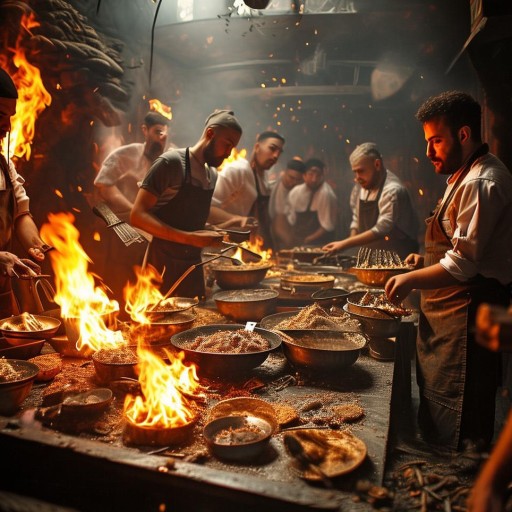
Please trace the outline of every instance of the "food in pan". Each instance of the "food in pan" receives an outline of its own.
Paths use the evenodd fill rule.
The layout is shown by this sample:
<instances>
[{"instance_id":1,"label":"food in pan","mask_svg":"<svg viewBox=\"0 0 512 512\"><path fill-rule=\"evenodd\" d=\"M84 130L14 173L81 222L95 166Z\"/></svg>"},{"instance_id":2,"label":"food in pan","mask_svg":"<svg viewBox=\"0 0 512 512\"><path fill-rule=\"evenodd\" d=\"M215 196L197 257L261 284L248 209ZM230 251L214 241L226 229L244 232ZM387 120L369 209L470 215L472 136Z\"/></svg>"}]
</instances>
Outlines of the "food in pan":
<instances>
[{"instance_id":1,"label":"food in pan","mask_svg":"<svg viewBox=\"0 0 512 512\"><path fill-rule=\"evenodd\" d=\"M0 329L14 331L39 331L43 330L47 327L33 315L29 313L25 312L19 316L17 321L15 322L10 319L5 320L0 326Z\"/></svg>"},{"instance_id":2,"label":"food in pan","mask_svg":"<svg viewBox=\"0 0 512 512\"><path fill-rule=\"evenodd\" d=\"M407 316L411 312L402 307L394 304L389 301L384 293L378 293L366 292L359 301L356 305L380 309L386 311L391 314L397 316Z\"/></svg>"},{"instance_id":3,"label":"food in pan","mask_svg":"<svg viewBox=\"0 0 512 512\"><path fill-rule=\"evenodd\" d=\"M260 335L260 334L242 329L233 331L219 331L207 336L198 336L190 342L183 344L184 348L201 352L232 353L243 353L264 351L270 349L270 342Z\"/></svg>"},{"instance_id":4,"label":"food in pan","mask_svg":"<svg viewBox=\"0 0 512 512\"><path fill-rule=\"evenodd\" d=\"M7 382L14 381L20 378L20 373L12 366L10 362L4 359L0 359L0 382Z\"/></svg>"},{"instance_id":5,"label":"food in pan","mask_svg":"<svg viewBox=\"0 0 512 512\"><path fill-rule=\"evenodd\" d=\"M136 352L132 349L128 347L120 347L122 348L110 349L102 349L95 353L95 360L107 364L137 364L139 361Z\"/></svg>"},{"instance_id":6,"label":"food in pan","mask_svg":"<svg viewBox=\"0 0 512 512\"><path fill-rule=\"evenodd\" d=\"M215 434L213 443L225 445L234 445L250 443L258 440L265 436L266 432L261 428L254 424L247 423L239 427L229 427L221 430Z\"/></svg>"}]
</instances>

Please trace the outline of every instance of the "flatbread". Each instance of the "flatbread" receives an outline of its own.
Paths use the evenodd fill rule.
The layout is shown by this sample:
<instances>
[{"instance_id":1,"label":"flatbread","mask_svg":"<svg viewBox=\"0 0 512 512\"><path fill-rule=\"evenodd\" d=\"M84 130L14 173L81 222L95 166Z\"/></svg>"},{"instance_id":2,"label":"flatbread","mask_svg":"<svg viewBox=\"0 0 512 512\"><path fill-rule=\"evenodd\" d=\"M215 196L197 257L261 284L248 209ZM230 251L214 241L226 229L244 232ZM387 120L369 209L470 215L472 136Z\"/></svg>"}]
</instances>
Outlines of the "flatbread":
<instances>
[{"instance_id":1,"label":"flatbread","mask_svg":"<svg viewBox=\"0 0 512 512\"><path fill-rule=\"evenodd\" d=\"M357 468L364 460L367 454L367 448L364 442L349 431L314 429L305 429L290 432L301 444L305 453L310 460L319 467L326 477L333 478L350 472ZM321 480L320 474L293 458L293 467L300 472L301 477L307 480Z\"/></svg>"},{"instance_id":2,"label":"flatbread","mask_svg":"<svg viewBox=\"0 0 512 512\"><path fill-rule=\"evenodd\" d=\"M334 417L342 422L354 422L359 420L364 417L365 413L363 408L357 404L353 403L344 404L332 407Z\"/></svg>"}]
</instances>

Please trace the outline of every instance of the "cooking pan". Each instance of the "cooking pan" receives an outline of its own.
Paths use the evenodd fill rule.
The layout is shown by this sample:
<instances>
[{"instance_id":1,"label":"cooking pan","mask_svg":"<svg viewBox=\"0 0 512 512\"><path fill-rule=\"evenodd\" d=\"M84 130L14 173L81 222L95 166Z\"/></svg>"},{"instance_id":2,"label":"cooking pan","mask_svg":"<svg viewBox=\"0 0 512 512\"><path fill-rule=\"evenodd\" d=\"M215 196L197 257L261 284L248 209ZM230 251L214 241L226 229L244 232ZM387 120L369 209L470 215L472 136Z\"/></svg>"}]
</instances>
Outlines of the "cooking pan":
<instances>
[{"instance_id":1,"label":"cooking pan","mask_svg":"<svg viewBox=\"0 0 512 512\"><path fill-rule=\"evenodd\" d=\"M218 311L222 314L237 321L258 321L275 310L279 293L275 290L267 289L241 289L239 290L227 290L217 293L212 297L215 301Z\"/></svg>"},{"instance_id":2,"label":"cooking pan","mask_svg":"<svg viewBox=\"0 0 512 512\"><path fill-rule=\"evenodd\" d=\"M235 331L240 329L244 329L244 325L238 324L214 324L193 328L174 335L171 339L171 343L175 349L185 352L185 360L197 364L199 373L211 377L225 377L246 376L250 371L263 363L271 352L277 349L281 344L281 337L277 334L261 328L255 328L254 331L264 337L270 343L270 348L257 352L235 353L203 352L187 348L186 345L194 340L199 336L208 336L220 331Z\"/></svg>"},{"instance_id":3,"label":"cooking pan","mask_svg":"<svg viewBox=\"0 0 512 512\"><path fill-rule=\"evenodd\" d=\"M395 268L373 268L353 267L347 270L348 272L354 274L359 281L367 285L383 287L391 277L411 271L413 267Z\"/></svg>"},{"instance_id":4,"label":"cooking pan","mask_svg":"<svg viewBox=\"0 0 512 512\"><path fill-rule=\"evenodd\" d=\"M348 294L346 303L348 308L348 312L355 313L360 315L374 318L389 319L399 319L410 314L410 312L403 308L392 305L387 299L383 290L375 289L377 290L355 291ZM381 298L383 303L390 307L388 309L384 307L361 304L361 300L368 293L378 299Z\"/></svg>"},{"instance_id":5,"label":"cooking pan","mask_svg":"<svg viewBox=\"0 0 512 512\"><path fill-rule=\"evenodd\" d=\"M20 344L24 344L27 339L35 340L36 339L45 339L49 338L57 332L60 327L61 323L58 319L36 314L22 314L1 320L0 321L0 333L14 345L18 339ZM24 318L29 315L35 319L42 328L29 330L24 327Z\"/></svg>"},{"instance_id":6,"label":"cooking pan","mask_svg":"<svg viewBox=\"0 0 512 512\"><path fill-rule=\"evenodd\" d=\"M359 321L364 333L371 337L388 338L397 336L400 329L401 322L401 318L383 317L381 318L373 316L368 316L351 311L348 301L343 307L343 310Z\"/></svg>"},{"instance_id":7,"label":"cooking pan","mask_svg":"<svg viewBox=\"0 0 512 512\"><path fill-rule=\"evenodd\" d=\"M244 289L256 287L265 277L272 264L268 263L269 264L262 264L235 266L229 265L217 265L212 268L215 278L219 287L226 290L235 289Z\"/></svg>"}]
</instances>

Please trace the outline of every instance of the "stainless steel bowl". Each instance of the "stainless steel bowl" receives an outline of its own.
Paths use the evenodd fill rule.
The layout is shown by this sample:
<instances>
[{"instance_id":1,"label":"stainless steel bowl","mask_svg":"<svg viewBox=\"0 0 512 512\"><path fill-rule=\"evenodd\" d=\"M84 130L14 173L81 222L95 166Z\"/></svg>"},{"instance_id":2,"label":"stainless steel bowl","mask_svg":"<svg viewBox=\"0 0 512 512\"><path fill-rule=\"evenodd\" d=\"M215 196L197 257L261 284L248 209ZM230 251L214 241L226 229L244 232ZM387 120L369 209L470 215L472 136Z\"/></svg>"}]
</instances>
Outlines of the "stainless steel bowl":
<instances>
[{"instance_id":1,"label":"stainless steel bowl","mask_svg":"<svg viewBox=\"0 0 512 512\"><path fill-rule=\"evenodd\" d=\"M240 329L244 329L244 325L238 324L214 324L193 328L174 335L171 339L171 343L175 349L182 350L185 354L185 359L197 365L200 374L210 377L235 377L246 376L250 371L263 363L271 352L281 346L281 337L274 333L258 327L253 330L268 340L270 345L268 349L256 352L236 353L203 352L187 348L188 344L193 341L199 336L207 336L215 333L219 331L235 331Z\"/></svg>"},{"instance_id":2,"label":"stainless steel bowl","mask_svg":"<svg viewBox=\"0 0 512 512\"><path fill-rule=\"evenodd\" d=\"M354 364L357 360L361 351L369 341L363 333L340 331L316 330L297 330L288 335L292 340L283 337L283 352L290 363L299 370L305 370L310 372L329 373L338 372Z\"/></svg>"},{"instance_id":3,"label":"stainless steel bowl","mask_svg":"<svg viewBox=\"0 0 512 512\"><path fill-rule=\"evenodd\" d=\"M257 265L229 266L223 266L217 265L212 268L217 283L220 288L228 290L231 289L244 289L256 287L265 277L272 264L261 264Z\"/></svg>"},{"instance_id":4,"label":"stainless steel bowl","mask_svg":"<svg viewBox=\"0 0 512 512\"><path fill-rule=\"evenodd\" d=\"M268 444L272 434L272 426L265 420L261 418L252 416L228 416L215 419L206 424L203 431L203 436L209 448L213 455L221 459L240 462L249 461L261 454Z\"/></svg>"},{"instance_id":5,"label":"stainless steel bowl","mask_svg":"<svg viewBox=\"0 0 512 512\"><path fill-rule=\"evenodd\" d=\"M238 290L229 290L216 293L213 297L215 301L218 311L222 314L237 321L259 321L264 317L274 312L277 305L278 291L270 289L242 289Z\"/></svg>"}]
</instances>

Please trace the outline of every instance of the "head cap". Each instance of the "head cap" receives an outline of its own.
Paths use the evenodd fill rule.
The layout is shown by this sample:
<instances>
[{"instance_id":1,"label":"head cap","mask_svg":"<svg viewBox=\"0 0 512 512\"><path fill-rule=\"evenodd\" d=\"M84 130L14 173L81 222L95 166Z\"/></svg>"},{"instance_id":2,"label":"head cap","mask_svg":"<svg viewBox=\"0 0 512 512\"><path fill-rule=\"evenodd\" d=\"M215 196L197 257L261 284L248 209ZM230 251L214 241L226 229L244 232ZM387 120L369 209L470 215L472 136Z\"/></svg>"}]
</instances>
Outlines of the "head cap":
<instances>
[{"instance_id":1,"label":"head cap","mask_svg":"<svg viewBox=\"0 0 512 512\"><path fill-rule=\"evenodd\" d=\"M145 124L148 128L158 124L163 125L168 125L170 121L170 120L161 114L155 111L148 111L144 118L144 120L143 124Z\"/></svg>"},{"instance_id":2,"label":"head cap","mask_svg":"<svg viewBox=\"0 0 512 512\"><path fill-rule=\"evenodd\" d=\"M242 128L235 116L233 111L227 110L216 110L208 116L205 122L205 128L216 126L221 126L226 128L230 128L242 133Z\"/></svg>"}]
</instances>

